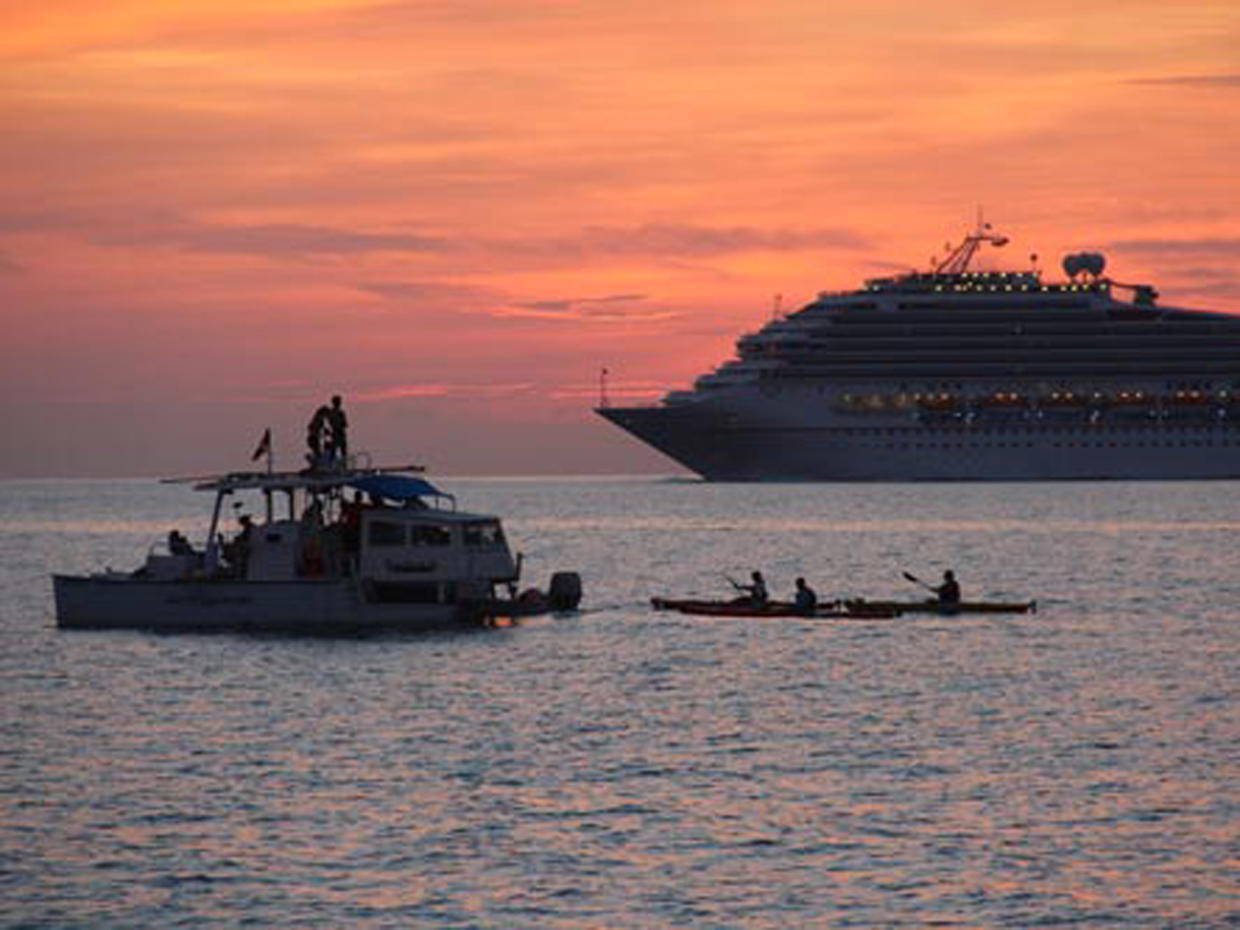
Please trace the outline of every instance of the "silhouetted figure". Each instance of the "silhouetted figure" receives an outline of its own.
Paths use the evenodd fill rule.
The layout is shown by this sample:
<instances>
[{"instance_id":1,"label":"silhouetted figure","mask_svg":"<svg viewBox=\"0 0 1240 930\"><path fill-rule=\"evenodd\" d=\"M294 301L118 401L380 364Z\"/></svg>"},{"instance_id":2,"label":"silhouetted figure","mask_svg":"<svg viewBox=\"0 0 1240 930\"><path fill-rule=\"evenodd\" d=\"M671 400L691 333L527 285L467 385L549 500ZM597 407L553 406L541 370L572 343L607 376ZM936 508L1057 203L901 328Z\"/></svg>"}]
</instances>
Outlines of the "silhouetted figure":
<instances>
[{"instance_id":1,"label":"silhouetted figure","mask_svg":"<svg viewBox=\"0 0 1240 930\"><path fill-rule=\"evenodd\" d=\"M360 543L360 532L362 513L364 506L361 491L355 491L352 500L342 500L340 518L343 547L346 552L353 553L357 551Z\"/></svg>"},{"instance_id":2,"label":"silhouetted figure","mask_svg":"<svg viewBox=\"0 0 1240 930\"><path fill-rule=\"evenodd\" d=\"M331 408L326 405L321 405L316 411L307 425L307 435L306 439L312 465L317 465L321 458L323 451L324 434L331 415Z\"/></svg>"},{"instance_id":3,"label":"silhouetted figure","mask_svg":"<svg viewBox=\"0 0 1240 930\"><path fill-rule=\"evenodd\" d=\"M254 529L253 519L247 514L242 514L239 519L241 529L233 539L225 544L223 548L223 556L236 576L242 578L246 576Z\"/></svg>"},{"instance_id":4,"label":"silhouetted figure","mask_svg":"<svg viewBox=\"0 0 1240 930\"><path fill-rule=\"evenodd\" d=\"M769 596L765 581L761 572L756 570L751 573L751 583L747 585L736 585L739 589L746 592L746 600L756 606L763 606L769 601Z\"/></svg>"},{"instance_id":5,"label":"silhouetted figure","mask_svg":"<svg viewBox=\"0 0 1240 930\"><path fill-rule=\"evenodd\" d=\"M327 450L332 457L342 460L347 459L348 451L347 431L348 427L347 417L342 405L342 399L340 395L334 395L331 399L331 408L326 408L326 421L329 433L326 445Z\"/></svg>"},{"instance_id":6,"label":"silhouetted figure","mask_svg":"<svg viewBox=\"0 0 1240 930\"><path fill-rule=\"evenodd\" d=\"M817 596L815 591L806 584L804 577L798 577L795 582L796 588L794 600L795 607L798 613L803 616L813 616L817 607Z\"/></svg>"},{"instance_id":7,"label":"silhouetted figure","mask_svg":"<svg viewBox=\"0 0 1240 930\"><path fill-rule=\"evenodd\" d=\"M959 604L962 598L960 586L956 580L953 571L947 569L943 576L943 581L935 590L940 604Z\"/></svg>"}]
</instances>

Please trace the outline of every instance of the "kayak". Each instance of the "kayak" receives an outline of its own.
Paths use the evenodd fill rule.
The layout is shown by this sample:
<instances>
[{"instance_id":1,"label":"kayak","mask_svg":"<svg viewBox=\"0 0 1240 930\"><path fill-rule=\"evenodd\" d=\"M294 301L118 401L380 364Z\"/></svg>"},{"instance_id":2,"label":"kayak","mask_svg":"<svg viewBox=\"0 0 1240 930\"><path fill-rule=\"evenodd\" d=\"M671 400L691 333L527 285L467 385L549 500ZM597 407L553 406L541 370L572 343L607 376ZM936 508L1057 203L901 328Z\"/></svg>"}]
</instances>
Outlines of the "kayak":
<instances>
[{"instance_id":1,"label":"kayak","mask_svg":"<svg viewBox=\"0 0 1240 930\"><path fill-rule=\"evenodd\" d=\"M661 610L673 610L688 614L710 616L759 618L802 617L809 619L890 619L898 617L901 611L893 605L874 602L854 602L846 604L830 604L820 605L811 616L804 614L791 602L772 601L759 605L744 601L728 601L658 598L651 598L652 607Z\"/></svg>"},{"instance_id":2,"label":"kayak","mask_svg":"<svg viewBox=\"0 0 1240 930\"><path fill-rule=\"evenodd\" d=\"M1037 613L1037 601L1019 602L964 601L953 603L944 603L934 600L908 601L874 600L857 599L843 602L847 608L870 608L875 607L895 610L899 613L930 613L943 615L1012 613L1016 614Z\"/></svg>"}]
</instances>

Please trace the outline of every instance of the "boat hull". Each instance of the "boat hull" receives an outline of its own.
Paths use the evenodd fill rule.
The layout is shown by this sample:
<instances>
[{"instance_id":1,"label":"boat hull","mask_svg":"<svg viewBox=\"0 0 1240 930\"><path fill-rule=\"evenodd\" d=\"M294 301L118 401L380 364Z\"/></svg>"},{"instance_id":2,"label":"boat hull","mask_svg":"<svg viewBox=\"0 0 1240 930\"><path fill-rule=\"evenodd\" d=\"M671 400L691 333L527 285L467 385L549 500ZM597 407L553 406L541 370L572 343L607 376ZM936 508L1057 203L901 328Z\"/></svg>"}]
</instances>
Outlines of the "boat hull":
<instances>
[{"instance_id":1,"label":"boat hull","mask_svg":"<svg viewBox=\"0 0 1240 930\"><path fill-rule=\"evenodd\" d=\"M748 617L791 617L857 619L892 619L908 614L958 615L963 614L1023 614L1037 611L1037 602L990 602L968 601L948 604L932 601L851 600L820 605L813 614L805 615L789 602L772 602L759 606L739 601L659 598L651 598L652 608L663 610L674 610L682 613L709 616Z\"/></svg>"},{"instance_id":2,"label":"boat hull","mask_svg":"<svg viewBox=\"0 0 1240 930\"><path fill-rule=\"evenodd\" d=\"M761 606L743 602L659 598L651 598L652 607L661 610L673 610L681 613L706 616L755 618L780 618L799 617L807 619L893 619L899 615L899 610L881 605L859 604L841 605L837 604L821 605L811 614L804 613L793 604L785 602L769 602Z\"/></svg>"},{"instance_id":3,"label":"boat hull","mask_svg":"<svg viewBox=\"0 0 1240 930\"><path fill-rule=\"evenodd\" d=\"M930 600L916 601L854 600L845 602L845 606L854 609L872 608L893 610L901 614L915 613L945 615L972 614L1016 614L1037 613L1037 601L1017 602L964 601L953 604Z\"/></svg>"},{"instance_id":4,"label":"boat hull","mask_svg":"<svg viewBox=\"0 0 1240 930\"><path fill-rule=\"evenodd\" d=\"M877 423L873 426L847 425L826 415L819 421L798 403L784 410L775 405L759 410L738 402L730 413L716 404L598 409L599 414L705 479L716 481L923 481L1162 480L1240 479L1240 424L1229 420L1198 423L1114 424L1098 427L1050 422L979 426Z\"/></svg>"},{"instance_id":5,"label":"boat hull","mask_svg":"<svg viewBox=\"0 0 1240 930\"><path fill-rule=\"evenodd\" d=\"M139 629L163 632L227 632L323 635L421 631L481 622L487 614L484 603L367 603L351 580L273 582L213 580L153 581L120 576L54 576L53 580L57 625L63 629Z\"/></svg>"}]
</instances>

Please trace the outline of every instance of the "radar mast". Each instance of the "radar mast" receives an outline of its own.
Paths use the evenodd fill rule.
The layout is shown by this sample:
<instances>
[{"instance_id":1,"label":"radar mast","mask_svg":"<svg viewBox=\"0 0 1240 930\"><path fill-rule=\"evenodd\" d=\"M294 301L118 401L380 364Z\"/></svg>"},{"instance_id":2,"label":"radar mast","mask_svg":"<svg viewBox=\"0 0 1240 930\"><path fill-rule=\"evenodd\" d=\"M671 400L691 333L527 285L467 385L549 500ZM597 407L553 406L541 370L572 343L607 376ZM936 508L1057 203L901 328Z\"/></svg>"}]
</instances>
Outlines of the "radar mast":
<instances>
[{"instance_id":1,"label":"radar mast","mask_svg":"<svg viewBox=\"0 0 1240 930\"><path fill-rule=\"evenodd\" d=\"M965 272L978 249L986 241L996 247L1001 247L1009 242L1008 238L992 231L991 224L983 221L980 209L976 229L966 237L961 244L953 248L949 243L946 247L951 251L945 259L934 267L934 275L957 275Z\"/></svg>"}]
</instances>

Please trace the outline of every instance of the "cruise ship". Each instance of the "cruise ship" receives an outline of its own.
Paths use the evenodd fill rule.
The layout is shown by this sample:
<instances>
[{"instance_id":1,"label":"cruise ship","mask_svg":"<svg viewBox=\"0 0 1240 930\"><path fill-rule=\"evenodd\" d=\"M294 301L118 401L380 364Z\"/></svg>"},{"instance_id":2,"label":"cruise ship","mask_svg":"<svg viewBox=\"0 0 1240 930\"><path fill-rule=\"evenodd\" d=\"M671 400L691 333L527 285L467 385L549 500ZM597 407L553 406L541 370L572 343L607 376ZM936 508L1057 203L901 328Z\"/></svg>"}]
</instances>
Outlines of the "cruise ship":
<instances>
[{"instance_id":1,"label":"cruise ship","mask_svg":"<svg viewBox=\"0 0 1240 930\"><path fill-rule=\"evenodd\" d=\"M1106 259L1096 252L1067 255L1062 282L1045 282L1039 270L971 271L978 249L1005 245L1008 240L982 222L930 270L868 280L860 290L829 293L737 340L737 356L697 379L691 390L672 391L654 406L611 406L603 395L597 413L709 481L807 481L1213 479L1240 477L1240 316L1159 306L1155 287L1120 283L1105 275Z\"/></svg>"}]
</instances>

